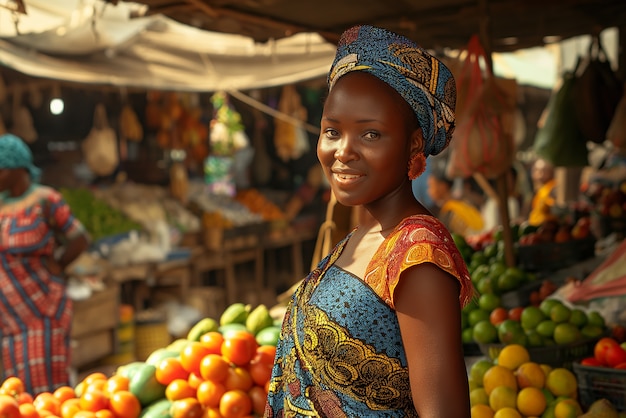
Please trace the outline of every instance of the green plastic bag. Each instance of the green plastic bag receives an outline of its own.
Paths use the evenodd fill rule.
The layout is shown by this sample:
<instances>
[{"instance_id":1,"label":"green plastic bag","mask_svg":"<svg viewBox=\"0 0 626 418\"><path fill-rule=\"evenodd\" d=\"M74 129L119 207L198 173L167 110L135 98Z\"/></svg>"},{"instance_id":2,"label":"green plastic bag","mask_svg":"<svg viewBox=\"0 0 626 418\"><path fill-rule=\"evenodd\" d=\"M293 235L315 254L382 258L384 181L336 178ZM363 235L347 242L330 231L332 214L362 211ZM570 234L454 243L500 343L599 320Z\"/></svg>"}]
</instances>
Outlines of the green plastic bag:
<instances>
[{"instance_id":1,"label":"green plastic bag","mask_svg":"<svg viewBox=\"0 0 626 418\"><path fill-rule=\"evenodd\" d=\"M576 79L573 72L566 72L563 76L563 82L561 87L550 99L547 106L547 117L543 126L537 130L533 147L534 151L541 157L558 167L583 167L588 165L588 151L585 137L579 128L576 116L575 104L573 94Z\"/></svg>"}]
</instances>

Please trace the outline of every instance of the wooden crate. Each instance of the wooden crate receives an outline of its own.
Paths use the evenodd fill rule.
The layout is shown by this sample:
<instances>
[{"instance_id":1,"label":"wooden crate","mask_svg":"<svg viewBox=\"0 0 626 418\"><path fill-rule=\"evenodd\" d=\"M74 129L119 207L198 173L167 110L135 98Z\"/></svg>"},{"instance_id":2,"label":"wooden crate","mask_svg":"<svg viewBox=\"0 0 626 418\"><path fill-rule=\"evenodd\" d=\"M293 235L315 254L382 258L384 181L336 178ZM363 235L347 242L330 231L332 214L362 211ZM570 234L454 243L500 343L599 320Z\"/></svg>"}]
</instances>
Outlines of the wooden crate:
<instances>
[{"instance_id":1,"label":"wooden crate","mask_svg":"<svg viewBox=\"0 0 626 418\"><path fill-rule=\"evenodd\" d=\"M74 310L71 334L72 339L88 334L104 330L110 330L117 327L119 320L119 285L115 284L111 284L105 290L94 292L90 298L74 302Z\"/></svg>"},{"instance_id":2,"label":"wooden crate","mask_svg":"<svg viewBox=\"0 0 626 418\"><path fill-rule=\"evenodd\" d=\"M72 351L71 358L71 363L72 367L79 368L94 362L114 352L115 345L114 340L114 331L109 329L99 331L87 334L71 339L71 347Z\"/></svg>"},{"instance_id":3,"label":"wooden crate","mask_svg":"<svg viewBox=\"0 0 626 418\"><path fill-rule=\"evenodd\" d=\"M71 365L76 368L80 368L115 352L116 342L115 333L119 323L119 301L120 293L118 284L109 284L106 289L94 292L90 298L74 302L74 309L71 333Z\"/></svg>"}]
</instances>

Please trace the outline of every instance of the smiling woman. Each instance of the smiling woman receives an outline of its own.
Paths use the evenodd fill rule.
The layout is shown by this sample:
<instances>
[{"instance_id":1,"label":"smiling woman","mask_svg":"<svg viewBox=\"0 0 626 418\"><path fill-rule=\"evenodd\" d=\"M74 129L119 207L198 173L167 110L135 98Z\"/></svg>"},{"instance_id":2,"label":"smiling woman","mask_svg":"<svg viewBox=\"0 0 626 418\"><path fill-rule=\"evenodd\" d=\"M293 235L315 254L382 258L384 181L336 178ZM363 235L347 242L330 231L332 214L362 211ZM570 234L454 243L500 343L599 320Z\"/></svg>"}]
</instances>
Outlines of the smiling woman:
<instances>
[{"instance_id":1,"label":"smiling woman","mask_svg":"<svg viewBox=\"0 0 626 418\"><path fill-rule=\"evenodd\" d=\"M446 227L414 198L411 181L424 170L427 156L438 154L448 145L454 125L455 83L448 69L413 42L396 34L370 26L357 26L345 32L338 46L337 54L329 75L329 94L323 109L317 154L334 196L340 204L362 209L367 216L359 217L359 224L324 258L295 291L285 315L270 386L265 416L287 415L337 417L359 416L412 417L451 416L469 418L469 392L461 339L461 309L471 298L473 289L464 261Z\"/></svg>"}]
</instances>

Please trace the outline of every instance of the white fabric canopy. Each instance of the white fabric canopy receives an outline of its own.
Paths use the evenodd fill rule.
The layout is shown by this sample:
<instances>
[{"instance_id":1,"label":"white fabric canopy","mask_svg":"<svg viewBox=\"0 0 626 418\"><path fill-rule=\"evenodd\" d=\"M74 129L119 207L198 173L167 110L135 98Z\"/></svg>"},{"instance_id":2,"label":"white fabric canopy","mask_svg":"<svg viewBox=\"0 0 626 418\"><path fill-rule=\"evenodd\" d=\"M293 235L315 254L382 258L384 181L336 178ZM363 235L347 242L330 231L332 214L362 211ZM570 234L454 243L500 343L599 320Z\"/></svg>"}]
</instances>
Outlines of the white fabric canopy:
<instances>
[{"instance_id":1,"label":"white fabric canopy","mask_svg":"<svg viewBox=\"0 0 626 418\"><path fill-rule=\"evenodd\" d=\"M15 14L0 8L0 64L32 76L81 83L139 87L153 89L191 91L241 90L289 84L326 75L334 57L335 47L316 33L304 33L263 44L255 43L250 37L210 32L183 25L161 15L130 19L131 10L140 6L121 2L116 6L97 0L27 0L27 15L17 15L17 25L13 21Z\"/></svg>"}]
</instances>

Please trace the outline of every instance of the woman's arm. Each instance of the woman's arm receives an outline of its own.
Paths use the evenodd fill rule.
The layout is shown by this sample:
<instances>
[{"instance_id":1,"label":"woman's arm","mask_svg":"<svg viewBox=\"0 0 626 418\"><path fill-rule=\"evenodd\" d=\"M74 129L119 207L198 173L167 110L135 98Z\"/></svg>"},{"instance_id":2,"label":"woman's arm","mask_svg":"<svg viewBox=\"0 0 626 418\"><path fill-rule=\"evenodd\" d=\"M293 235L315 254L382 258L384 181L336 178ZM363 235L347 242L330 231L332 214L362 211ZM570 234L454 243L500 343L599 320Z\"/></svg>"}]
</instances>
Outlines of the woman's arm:
<instances>
[{"instance_id":1,"label":"woman's arm","mask_svg":"<svg viewBox=\"0 0 626 418\"><path fill-rule=\"evenodd\" d=\"M459 301L459 285L458 280L431 263L424 263L410 268L403 272L399 283L394 292L395 305L403 342L407 358L413 402L420 418L470 418L469 392L466 367L464 359L461 336L461 309Z\"/></svg>"}]
</instances>

